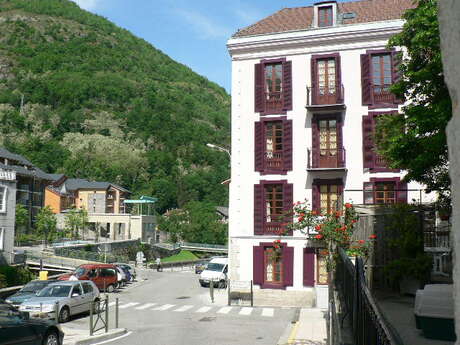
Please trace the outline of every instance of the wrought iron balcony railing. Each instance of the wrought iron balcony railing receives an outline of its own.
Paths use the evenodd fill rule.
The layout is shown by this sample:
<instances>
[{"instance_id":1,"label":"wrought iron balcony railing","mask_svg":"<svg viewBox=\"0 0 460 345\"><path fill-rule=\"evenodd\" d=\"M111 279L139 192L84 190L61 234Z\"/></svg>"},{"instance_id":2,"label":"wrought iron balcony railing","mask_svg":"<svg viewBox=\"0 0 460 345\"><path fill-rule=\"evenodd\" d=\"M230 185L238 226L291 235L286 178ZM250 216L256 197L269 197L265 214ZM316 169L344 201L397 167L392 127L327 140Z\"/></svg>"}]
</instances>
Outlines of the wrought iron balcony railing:
<instances>
[{"instance_id":1,"label":"wrought iron balcony railing","mask_svg":"<svg viewBox=\"0 0 460 345\"><path fill-rule=\"evenodd\" d=\"M307 169L311 170L318 169L346 169L346 152L344 148L332 149L315 149L307 148L308 159L307 164Z\"/></svg>"}]
</instances>

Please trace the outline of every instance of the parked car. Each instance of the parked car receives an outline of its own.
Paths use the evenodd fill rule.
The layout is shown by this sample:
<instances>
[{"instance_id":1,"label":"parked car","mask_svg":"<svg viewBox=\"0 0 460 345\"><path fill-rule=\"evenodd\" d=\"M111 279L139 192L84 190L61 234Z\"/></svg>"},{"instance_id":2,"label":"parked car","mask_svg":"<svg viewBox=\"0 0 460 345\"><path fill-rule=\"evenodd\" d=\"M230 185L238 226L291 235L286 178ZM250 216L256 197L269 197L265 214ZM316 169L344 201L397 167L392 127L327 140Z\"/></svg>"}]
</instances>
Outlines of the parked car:
<instances>
[{"instance_id":1,"label":"parked car","mask_svg":"<svg viewBox=\"0 0 460 345\"><path fill-rule=\"evenodd\" d=\"M195 274L199 274L205 270L207 265L207 263L199 263L195 265Z\"/></svg>"},{"instance_id":2,"label":"parked car","mask_svg":"<svg viewBox=\"0 0 460 345\"><path fill-rule=\"evenodd\" d=\"M115 263L113 264L118 265L124 267L128 269L131 276L131 281L134 281L136 279L137 273L134 267L128 264L124 263Z\"/></svg>"},{"instance_id":3,"label":"parked car","mask_svg":"<svg viewBox=\"0 0 460 345\"><path fill-rule=\"evenodd\" d=\"M17 307L23 302L35 296L37 293L50 284L56 282L55 280L33 280L25 285L24 287L14 294L8 297L5 301L11 304L16 307Z\"/></svg>"},{"instance_id":4,"label":"parked car","mask_svg":"<svg viewBox=\"0 0 460 345\"><path fill-rule=\"evenodd\" d=\"M51 284L42 290L34 297L24 302L20 305L19 310L24 312L28 312L31 317L48 318L50 319L55 318L55 313L56 303L58 303L58 314L59 322L67 322L73 314L74 315L90 311L92 302L99 303L99 291L96 285L91 281L64 281Z\"/></svg>"},{"instance_id":5,"label":"parked car","mask_svg":"<svg viewBox=\"0 0 460 345\"><path fill-rule=\"evenodd\" d=\"M24 345L32 344L55 345L62 345L63 343L64 334L57 323L49 320L29 319L28 313L24 313L19 311L14 307L6 303L0 303L0 344L11 344Z\"/></svg>"},{"instance_id":6,"label":"parked car","mask_svg":"<svg viewBox=\"0 0 460 345\"><path fill-rule=\"evenodd\" d=\"M201 272L199 280L201 286L206 286L213 282L214 282L214 286L226 287L227 281L228 262L228 258L224 257L215 258L210 261L207 265L206 269Z\"/></svg>"},{"instance_id":7,"label":"parked car","mask_svg":"<svg viewBox=\"0 0 460 345\"><path fill-rule=\"evenodd\" d=\"M125 285L127 281L127 279L126 274L122 268L116 265L115 266L117 273L117 287L119 288Z\"/></svg>"},{"instance_id":8,"label":"parked car","mask_svg":"<svg viewBox=\"0 0 460 345\"><path fill-rule=\"evenodd\" d=\"M113 292L118 285L117 276L117 272L116 267L112 264L85 264L80 266L72 273L61 275L57 280L90 280L94 282L100 291Z\"/></svg>"},{"instance_id":9,"label":"parked car","mask_svg":"<svg viewBox=\"0 0 460 345\"><path fill-rule=\"evenodd\" d=\"M126 279L125 283L130 282L132 279L130 271L125 266L117 264L115 264L116 266L122 270L123 270L123 271L125 275Z\"/></svg>"}]
</instances>

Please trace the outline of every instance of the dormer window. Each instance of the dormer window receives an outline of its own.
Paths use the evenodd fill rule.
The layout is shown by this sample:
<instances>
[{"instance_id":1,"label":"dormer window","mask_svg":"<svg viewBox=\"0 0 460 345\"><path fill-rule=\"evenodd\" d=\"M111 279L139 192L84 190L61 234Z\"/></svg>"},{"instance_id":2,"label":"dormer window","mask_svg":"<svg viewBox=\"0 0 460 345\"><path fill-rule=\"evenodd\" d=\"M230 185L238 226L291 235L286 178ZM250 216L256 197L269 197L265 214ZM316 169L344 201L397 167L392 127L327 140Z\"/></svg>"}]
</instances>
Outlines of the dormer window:
<instances>
[{"instance_id":1,"label":"dormer window","mask_svg":"<svg viewBox=\"0 0 460 345\"><path fill-rule=\"evenodd\" d=\"M325 27L332 26L333 24L333 11L332 6L326 6L322 7L318 7L318 26L321 27Z\"/></svg>"}]
</instances>

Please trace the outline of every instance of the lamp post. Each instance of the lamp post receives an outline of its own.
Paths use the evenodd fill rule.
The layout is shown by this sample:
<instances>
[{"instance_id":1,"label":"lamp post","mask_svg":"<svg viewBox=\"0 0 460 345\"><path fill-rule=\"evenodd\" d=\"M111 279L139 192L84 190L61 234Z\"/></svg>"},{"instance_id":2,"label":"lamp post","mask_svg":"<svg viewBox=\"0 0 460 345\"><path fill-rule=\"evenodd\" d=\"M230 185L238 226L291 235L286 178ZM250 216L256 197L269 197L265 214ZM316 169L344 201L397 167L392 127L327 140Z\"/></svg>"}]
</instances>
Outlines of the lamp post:
<instances>
[{"instance_id":1,"label":"lamp post","mask_svg":"<svg viewBox=\"0 0 460 345\"><path fill-rule=\"evenodd\" d=\"M219 146L209 143L206 144L207 147L215 149L219 151L226 152L229 156L230 160L231 158L231 154L229 150Z\"/></svg>"}]
</instances>

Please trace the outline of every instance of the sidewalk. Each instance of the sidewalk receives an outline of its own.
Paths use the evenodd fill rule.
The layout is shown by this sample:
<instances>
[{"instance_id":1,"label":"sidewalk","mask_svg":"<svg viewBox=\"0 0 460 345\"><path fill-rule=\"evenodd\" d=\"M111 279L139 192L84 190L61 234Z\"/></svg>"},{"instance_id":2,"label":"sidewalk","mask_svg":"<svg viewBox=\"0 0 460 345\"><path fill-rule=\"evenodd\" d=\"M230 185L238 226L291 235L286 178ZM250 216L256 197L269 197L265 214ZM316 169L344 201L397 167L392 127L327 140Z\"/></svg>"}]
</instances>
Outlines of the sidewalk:
<instances>
[{"instance_id":1,"label":"sidewalk","mask_svg":"<svg viewBox=\"0 0 460 345\"><path fill-rule=\"evenodd\" d=\"M65 335L63 345L86 345L93 344L105 341L119 337L127 334L127 330L125 328L111 329L106 333L102 330L98 331L92 336L89 335L89 329L83 329L75 328L71 326L61 324L60 326Z\"/></svg>"},{"instance_id":2,"label":"sidewalk","mask_svg":"<svg viewBox=\"0 0 460 345\"><path fill-rule=\"evenodd\" d=\"M298 320L287 327L284 333L278 341L277 345L326 345L327 341L326 310L315 308L301 308Z\"/></svg>"}]
</instances>

